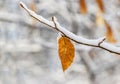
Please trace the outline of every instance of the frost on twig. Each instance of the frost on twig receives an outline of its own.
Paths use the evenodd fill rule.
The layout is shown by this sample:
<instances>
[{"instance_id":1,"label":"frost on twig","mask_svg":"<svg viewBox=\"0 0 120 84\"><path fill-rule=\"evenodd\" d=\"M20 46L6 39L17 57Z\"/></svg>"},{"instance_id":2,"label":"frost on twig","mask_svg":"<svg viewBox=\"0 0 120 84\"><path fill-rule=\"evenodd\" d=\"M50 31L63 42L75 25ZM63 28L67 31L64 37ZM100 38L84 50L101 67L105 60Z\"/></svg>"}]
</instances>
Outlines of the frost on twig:
<instances>
[{"instance_id":1,"label":"frost on twig","mask_svg":"<svg viewBox=\"0 0 120 84\"><path fill-rule=\"evenodd\" d=\"M112 53L114 53L120 55L120 48L106 42L104 42L105 38L106 37L104 37L97 39L92 39L94 40L84 38L76 35L69 31L65 28L61 26L60 25L57 21L55 17L52 17L52 21L50 21L46 19L39 15L38 15L33 11L27 8L27 6L22 2L20 2L20 6L27 11L30 16L36 19L40 22L58 31L59 32L60 32L65 36L75 42L79 44L81 44L94 47L98 47L108 51Z\"/></svg>"}]
</instances>

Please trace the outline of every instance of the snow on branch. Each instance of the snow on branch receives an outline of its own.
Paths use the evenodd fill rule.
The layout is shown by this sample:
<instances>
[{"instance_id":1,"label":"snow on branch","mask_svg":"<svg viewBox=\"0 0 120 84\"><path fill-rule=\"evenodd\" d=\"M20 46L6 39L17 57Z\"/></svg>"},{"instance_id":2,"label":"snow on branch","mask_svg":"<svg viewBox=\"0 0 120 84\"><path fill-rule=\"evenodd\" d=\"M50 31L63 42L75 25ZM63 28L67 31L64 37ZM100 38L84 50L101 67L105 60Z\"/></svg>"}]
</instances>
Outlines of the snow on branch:
<instances>
[{"instance_id":1,"label":"snow on branch","mask_svg":"<svg viewBox=\"0 0 120 84\"><path fill-rule=\"evenodd\" d=\"M50 21L41 16L37 14L33 11L27 8L27 6L22 2L20 2L20 6L27 11L30 16L36 19L40 22L56 30L61 33L68 38L75 42L79 44L81 44L94 47L98 47L108 51L112 53L114 53L120 55L120 48L106 42L104 42L105 38L106 37L104 37L97 39L92 39L94 40L84 38L76 35L69 31L65 28L60 25L55 17L52 17L52 21Z\"/></svg>"}]
</instances>

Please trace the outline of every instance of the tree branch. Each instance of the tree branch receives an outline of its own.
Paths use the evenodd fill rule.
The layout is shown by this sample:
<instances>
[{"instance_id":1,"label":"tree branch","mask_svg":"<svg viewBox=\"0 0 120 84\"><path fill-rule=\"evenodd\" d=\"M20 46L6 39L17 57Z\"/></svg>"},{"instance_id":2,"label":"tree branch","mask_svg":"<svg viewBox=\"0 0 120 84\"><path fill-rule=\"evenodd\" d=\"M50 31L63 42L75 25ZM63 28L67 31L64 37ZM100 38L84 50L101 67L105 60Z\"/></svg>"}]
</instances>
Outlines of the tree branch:
<instances>
[{"instance_id":1,"label":"tree branch","mask_svg":"<svg viewBox=\"0 0 120 84\"><path fill-rule=\"evenodd\" d=\"M36 13L29 9L27 7L23 2L20 2L20 6L26 10L30 16L34 18L40 22L58 31L59 32L60 32L66 36L66 37L79 44L81 44L94 47L98 47L108 51L112 53L114 53L120 55L120 48L106 42L104 42L105 38L106 37L104 37L97 39L92 40L81 37L74 34L63 27L61 26L60 25L57 21L57 20L54 16L53 19L55 20L51 21L50 21L46 19L41 16L36 14Z\"/></svg>"}]
</instances>

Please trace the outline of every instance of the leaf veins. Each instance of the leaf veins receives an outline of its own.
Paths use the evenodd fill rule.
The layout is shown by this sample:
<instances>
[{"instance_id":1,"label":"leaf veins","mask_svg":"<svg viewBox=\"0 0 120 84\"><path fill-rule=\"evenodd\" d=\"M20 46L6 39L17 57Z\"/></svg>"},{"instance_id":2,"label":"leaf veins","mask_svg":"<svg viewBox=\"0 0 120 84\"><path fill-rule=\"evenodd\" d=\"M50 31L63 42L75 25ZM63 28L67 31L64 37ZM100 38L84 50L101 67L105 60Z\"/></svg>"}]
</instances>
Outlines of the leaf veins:
<instances>
[{"instance_id":1,"label":"leaf veins","mask_svg":"<svg viewBox=\"0 0 120 84\"><path fill-rule=\"evenodd\" d=\"M64 36L60 37L60 39L58 41L58 48L59 58L60 58L63 70L64 71L70 66L73 61L75 52L74 46L68 38Z\"/></svg>"}]
</instances>

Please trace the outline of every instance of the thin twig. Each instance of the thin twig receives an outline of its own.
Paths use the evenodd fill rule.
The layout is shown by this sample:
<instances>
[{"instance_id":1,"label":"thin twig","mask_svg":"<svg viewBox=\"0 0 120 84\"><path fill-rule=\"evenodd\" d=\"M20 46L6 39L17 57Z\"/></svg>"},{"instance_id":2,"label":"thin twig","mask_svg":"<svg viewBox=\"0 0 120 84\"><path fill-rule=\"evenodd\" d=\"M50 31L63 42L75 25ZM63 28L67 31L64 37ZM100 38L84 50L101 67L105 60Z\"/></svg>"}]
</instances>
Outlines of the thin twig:
<instances>
[{"instance_id":1,"label":"thin twig","mask_svg":"<svg viewBox=\"0 0 120 84\"><path fill-rule=\"evenodd\" d=\"M102 38L104 39L100 42L99 42L98 46L100 46L106 39L107 38Z\"/></svg>"},{"instance_id":2,"label":"thin twig","mask_svg":"<svg viewBox=\"0 0 120 84\"><path fill-rule=\"evenodd\" d=\"M58 29L57 24L57 19L54 17L52 17L52 20L55 26L55 29L63 34L62 35L62 36L66 36L63 32Z\"/></svg>"}]
</instances>

